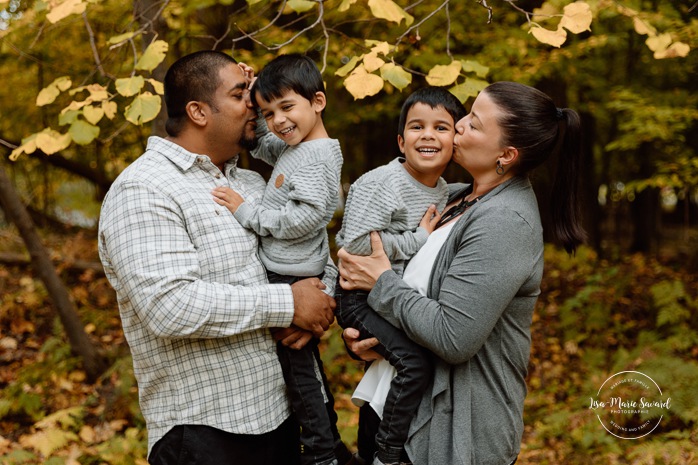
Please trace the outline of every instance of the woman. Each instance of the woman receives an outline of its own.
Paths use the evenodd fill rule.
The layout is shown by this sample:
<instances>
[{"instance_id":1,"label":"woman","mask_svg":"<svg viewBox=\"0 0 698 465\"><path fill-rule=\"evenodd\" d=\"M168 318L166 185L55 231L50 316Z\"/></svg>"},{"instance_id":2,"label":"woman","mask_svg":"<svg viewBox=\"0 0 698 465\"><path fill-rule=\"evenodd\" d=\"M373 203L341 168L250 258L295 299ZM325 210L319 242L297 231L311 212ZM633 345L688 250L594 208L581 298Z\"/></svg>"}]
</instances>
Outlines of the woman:
<instances>
[{"instance_id":1,"label":"woman","mask_svg":"<svg viewBox=\"0 0 698 465\"><path fill-rule=\"evenodd\" d=\"M342 288L370 290L369 305L436 356L433 382L424 394L416 418L412 422L406 450L412 462L418 465L437 464L507 465L516 462L523 432L523 410L530 345L530 324L543 272L543 233L536 199L527 174L552 154L558 165L552 196L553 235L571 254L583 242L584 234L578 220L576 182L579 159L579 117L574 110L557 108L549 97L538 90L517 83L501 82L488 86L475 100L471 112L456 125L454 161L472 175L473 184L454 190L436 231L405 271L405 278L417 275L423 282L425 297L392 272L377 234L372 234L373 254L365 258L339 251ZM345 335L351 350L369 359L372 340L357 341L355 332L348 328ZM452 228L445 234L435 234L442 228Z\"/></svg>"}]
</instances>

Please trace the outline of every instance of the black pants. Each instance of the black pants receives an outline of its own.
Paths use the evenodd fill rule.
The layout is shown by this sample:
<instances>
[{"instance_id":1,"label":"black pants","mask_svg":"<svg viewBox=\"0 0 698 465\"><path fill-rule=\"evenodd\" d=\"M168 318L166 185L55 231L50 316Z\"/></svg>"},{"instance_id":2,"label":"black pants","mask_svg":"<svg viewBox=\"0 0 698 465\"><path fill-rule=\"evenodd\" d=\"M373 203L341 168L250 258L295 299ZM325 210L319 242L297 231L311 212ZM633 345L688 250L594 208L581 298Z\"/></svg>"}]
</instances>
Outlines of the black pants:
<instances>
[{"instance_id":1,"label":"black pants","mask_svg":"<svg viewBox=\"0 0 698 465\"><path fill-rule=\"evenodd\" d=\"M299 428L294 418L290 417L275 430L264 434L254 435L229 433L212 427L201 425L177 425L154 445L148 459L151 465L283 465L300 465L298 443Z\"/></svg>"},{"instance_id":2,"label":"black pants","mask_svg":"<svg viewBox=\"0 0 698 465\"><path fill-rule=\"evenodd\" d=\"M277 352L286 384L291 405L297 420L300 425L301 465L328 464L335 458L335 448L341 442L336 426L337 416L334 410L334 401L324 371L318 348L318 339L313 339L306 346L299 350L286 347L279 343L277 345ZM282 275L268 271L267 275L270 283L284 283L291 284L304 278ZM321 380L316 375L316 366L320 370ZM326 405L323 393L323 389L329 401Z\"/></svg>"},{"instance_id":3,"label":"black pants","mask_svg":"<svg viewBox=\"0 0 698 465\"><path fill-rule=\"evenodd\" d=\"M367 303L367 293L359 291L345 291L340 288L338 283L335 298L337 302L336 313L338 323L344 328L352 327L360 331L362 340L374 336L381 342L374 349L387 360L398 371L392 381L383 412L383 418L375 432L375 438L378 458L384 463L399 462L407 439L409 426L422 398L424 392L433 375L433 368L429 352L414 342L402 331L377 314ZM369 409L360 409L359 437L363 436L362 427L366 425L360 419Z\"/></svg>"}]
</instances>

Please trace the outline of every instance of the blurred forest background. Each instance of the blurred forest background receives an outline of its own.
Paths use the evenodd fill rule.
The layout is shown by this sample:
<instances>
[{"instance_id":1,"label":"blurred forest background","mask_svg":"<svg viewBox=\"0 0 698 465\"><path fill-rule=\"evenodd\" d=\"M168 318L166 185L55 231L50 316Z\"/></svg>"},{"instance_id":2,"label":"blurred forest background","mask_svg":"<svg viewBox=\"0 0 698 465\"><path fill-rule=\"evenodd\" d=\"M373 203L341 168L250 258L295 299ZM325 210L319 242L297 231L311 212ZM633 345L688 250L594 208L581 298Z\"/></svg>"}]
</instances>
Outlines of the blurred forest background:
<instances>
[{"instance_id":1,"label":"blurred forest background","mask_svg":"<svg viewBox=\"0 0 698 465\"><path fill-rule=\"evenodd\" d=\"M546 250L546 271L532 331L533 342L525 416L526 428L519 464L698 464L698 153L698 8L696 1L624 0L553 1L465 0L136 0L128 3L109 0L0 0L0 199L4 214L0 214L0 464L145 464L146 429L138 408L137 390L113 292L104 276L95 248L100 201L117 175L143 152L149 135L163 135L161 81L167 66L183 54L202 49L222 49L259 70L276 54L290 52L308 53L323 70L329 99L325 119L330 135L341 141L345 160L343 179L346 187L365 172L397 156L396 130L399 107L410 91L428 84L446 86L468 105L487 81L511 80L533 85L550 94L559 106L577 109L584 125L583 213L590 243L571 258L550 243ZM651 376L671 399L671 409L653 434L637 440L621 440L605 432L588 403L608 376L628 369ZM352 446L356 437L357 411L348 398L364 367L346 356L336 327L323 340L323 358L336 395L343 437ZM552 166L537 171L534 180L541 204L547 202ZM452 165L444 176L449 181L467 181L463 171ZM243 156L241 164L267 175L270 170ZM342 211L329 228L336 233Z\"/></svg>"}]
</instances>

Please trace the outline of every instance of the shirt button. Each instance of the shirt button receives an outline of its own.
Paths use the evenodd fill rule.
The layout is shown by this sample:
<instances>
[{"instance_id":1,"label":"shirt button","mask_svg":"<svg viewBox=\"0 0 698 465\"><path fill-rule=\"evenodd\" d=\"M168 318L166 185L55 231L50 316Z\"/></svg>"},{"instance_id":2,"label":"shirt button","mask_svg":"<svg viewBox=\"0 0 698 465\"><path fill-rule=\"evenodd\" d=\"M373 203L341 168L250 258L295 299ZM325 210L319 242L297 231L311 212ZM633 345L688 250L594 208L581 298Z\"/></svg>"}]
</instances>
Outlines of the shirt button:
<instances>
[{"instance_id":1,"label":"shirt button","mask_svg":"<svg viewBox=\"0 0 698 465\"><path fill-rule=\"evenodd\" d=\"M216 179L220 179L221 177L221 175L220 174L216 174L215 177Z\"/></svg>"},{"instance_id":2,"label":"shirt button","mask_svg":"<svg viewBox=\"0 0 698 465\"><path fill-rule=\"evenodd\" d=\"M218 210L215 211L217 215L220 215L220 211Z\"/></svg>"}]
</instances>

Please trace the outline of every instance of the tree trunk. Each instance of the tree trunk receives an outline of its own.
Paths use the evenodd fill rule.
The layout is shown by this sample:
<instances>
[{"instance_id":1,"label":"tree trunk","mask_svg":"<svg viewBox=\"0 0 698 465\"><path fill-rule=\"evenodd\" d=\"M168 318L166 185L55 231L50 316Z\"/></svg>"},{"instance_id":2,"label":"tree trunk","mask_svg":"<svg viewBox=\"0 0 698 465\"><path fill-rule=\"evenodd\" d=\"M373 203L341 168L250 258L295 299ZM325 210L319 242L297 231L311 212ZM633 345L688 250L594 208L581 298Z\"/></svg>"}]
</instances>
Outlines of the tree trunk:
<instances>
[{"instance_id":1,"label":"tree trunk","mask_svg":"<svg viewBox=\"0 0 698 465\"><path fill-rule=\"evenodd\" d=\"M658 192L657 188L646 188L637 194L634 200L630 203L631 217L634 226L630 251L634 252L651 253L657 244L659 226L661 221ZM640 145L637 154L640 165L638 176L639 179L645 179L651 176L653 172L653 167L651 163L651 145L644 143Z\"/></svg>"},{"instance_id":2,"label":"tree trunk","mask_svg":"<svg viewBox=\"0 0 698 465\"><path fill-rule=\"evenodd\" d=\"M81 357L85 371L90 380L95 380L106 370L107 364L90 341L78 316L73 302L65 286L58 276L27 211L20 199L4 169L0 166L0 203L9 221L14 223L24 241L31 258L31 262L53 301L69 340L72 349L75 354Z\"/></svg>"}]
</instances>

